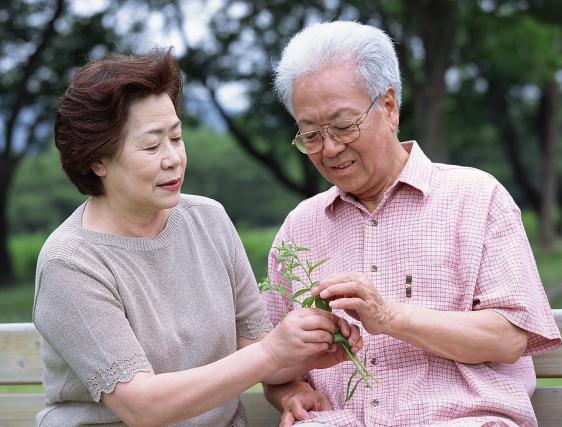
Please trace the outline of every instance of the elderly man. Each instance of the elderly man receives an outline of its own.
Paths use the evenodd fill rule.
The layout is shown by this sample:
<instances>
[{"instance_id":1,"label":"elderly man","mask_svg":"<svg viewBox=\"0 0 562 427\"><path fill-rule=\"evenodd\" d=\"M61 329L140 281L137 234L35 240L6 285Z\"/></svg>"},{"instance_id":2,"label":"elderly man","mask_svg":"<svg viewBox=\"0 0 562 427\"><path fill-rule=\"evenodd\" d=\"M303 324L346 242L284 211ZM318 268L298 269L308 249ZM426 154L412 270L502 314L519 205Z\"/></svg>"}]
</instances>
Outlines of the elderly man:
<instances>
[{"instance_id":1,"label":"elderly man","mask_svg":"<svg viewBox=\"0 0 562 427\"><path fill-rule=\"evenodd\" d=\"M359 385L352 399L344 401L346 383L354 368L351 363L324 370L313 370L303 380L280 386L266 386L266 395L282 412L282 427L305 419L310 425L349 426L408 426L433 425L480 426L531 426L537 424L530 401L535 385L535 374L530 356L556 348L561 343L520 218L519 209L503 186L489 174L470 168L432 163L415 141L400 142L398 136L401 83L398 63L391 39L377 28L347 21L312 25L295 36L285 49L276 72L275 89L300 128L293 143L334 187L301 203L287 217L276 238L269 260L270 281L281 284L283 279L275 247L288 240L311 249L306 255L308 260L330 259L316 271L313 279L321 281L312 293L328 300L336 313L361 324L365 348L359 355L379 382L368 388ZM265 293L264 297L274 324L296 305L278 293ZM298 283L292 282L290 292L296 292Z\"/></svg>"}]
</instances>

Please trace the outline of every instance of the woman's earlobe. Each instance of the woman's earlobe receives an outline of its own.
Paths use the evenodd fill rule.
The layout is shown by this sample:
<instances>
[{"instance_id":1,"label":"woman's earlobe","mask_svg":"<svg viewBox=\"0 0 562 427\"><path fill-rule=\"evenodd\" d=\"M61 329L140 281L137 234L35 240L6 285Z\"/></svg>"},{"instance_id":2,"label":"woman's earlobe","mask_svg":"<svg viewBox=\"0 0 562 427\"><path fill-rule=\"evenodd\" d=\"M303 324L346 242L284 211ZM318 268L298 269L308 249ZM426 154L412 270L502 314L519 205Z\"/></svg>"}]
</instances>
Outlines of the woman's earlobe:
<instances>
[{"instance_id":1,"label":"woman's earlobe","mask_svg":"<svg viewBox=\"0 0 562 427\"><path fill-rule=\"evenodd\" d=\"M91 169L94 173L95 174L100 177L103 177L107 175L107 171L106 166L103 160L99 159L91 163L90 167Z\"/></svg>"}]
</instances>

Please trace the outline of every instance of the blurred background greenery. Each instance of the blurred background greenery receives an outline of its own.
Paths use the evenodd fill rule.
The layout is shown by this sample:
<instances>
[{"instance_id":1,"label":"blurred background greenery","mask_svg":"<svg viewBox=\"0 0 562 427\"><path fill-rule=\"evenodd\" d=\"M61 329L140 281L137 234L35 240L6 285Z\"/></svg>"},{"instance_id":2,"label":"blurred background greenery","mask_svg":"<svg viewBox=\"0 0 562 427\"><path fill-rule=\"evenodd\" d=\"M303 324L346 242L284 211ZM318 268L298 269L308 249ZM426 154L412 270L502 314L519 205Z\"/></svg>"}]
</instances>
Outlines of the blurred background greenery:
<instances>
[{"instance_id":1,"label":"blurred background greenery","mask_svg":"<svg viewBox=\"0 0 562 427\"><path fill-rule=\"evenodd\" d=\"M405 90L401 116L401 140L416 139L433 160L473 166L491 172L508 188L523 212L523 218L552 307L562 307L562 181L562 105L559 100L562 84L562 4L561 0L524 1L478 0L386 1L292 0L188 1L158 0L76 1L61 0L3 0L0 13L0 322L30 321L36 257L47 235L84 200L64 176L52 140L52 121L58 100L76 67L107 52L146 53L152 46L174 46L185 76L184 138L188 153L188 170L183 191L215 198L223 204L239 230L258 279L264 274L268 249L283 218L299 201L328 187L306 159L289 146L297 127L271 93L272 69L288 39L303 26L323 20L349 19L380 26L395 39L402 69Z\"/></svg>"}]
</instances>

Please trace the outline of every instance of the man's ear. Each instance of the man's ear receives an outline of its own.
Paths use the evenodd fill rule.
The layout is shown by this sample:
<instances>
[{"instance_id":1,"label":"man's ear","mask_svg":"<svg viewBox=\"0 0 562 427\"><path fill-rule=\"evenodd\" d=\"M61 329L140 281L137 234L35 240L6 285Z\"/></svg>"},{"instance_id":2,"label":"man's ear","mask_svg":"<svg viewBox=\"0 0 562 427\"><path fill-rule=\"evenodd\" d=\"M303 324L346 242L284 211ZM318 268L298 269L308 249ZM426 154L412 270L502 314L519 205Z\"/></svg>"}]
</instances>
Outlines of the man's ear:
<instances>
[{"instance_id":1,"label":"man's ear","mask_svg":"<svg viewBox=\"0 0 562 427\"><path fill-rule=\"evenodd\" d=\"M94 173L95 174L100 177L105 177L107 174L107 170L105 162L103 159L98 159L91 163L90 167L91 169Z\"/></svg>"},{"instance_id":2,"label":"man's ear","mask_svg":"<svg viewBox=\"0 0 562 427\"><path fill-rule=\"evenodd\" d=\"M389 122L393 132L396 132L399 126L399 110L398 103L396 99L396 92L394 88L390 87L385 94L381 96L380 104L389 120Z\"/></svg>"}]
</instances>

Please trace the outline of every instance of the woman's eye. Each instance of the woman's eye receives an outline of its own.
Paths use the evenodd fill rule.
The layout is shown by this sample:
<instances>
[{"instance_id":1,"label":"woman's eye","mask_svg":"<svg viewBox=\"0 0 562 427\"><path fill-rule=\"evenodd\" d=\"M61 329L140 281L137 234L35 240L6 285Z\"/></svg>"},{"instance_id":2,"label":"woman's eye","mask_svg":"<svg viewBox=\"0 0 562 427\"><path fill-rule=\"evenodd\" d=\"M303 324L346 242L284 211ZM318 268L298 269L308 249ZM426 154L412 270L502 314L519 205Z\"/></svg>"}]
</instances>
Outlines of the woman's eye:
<instances>
[{"instance_id":1,"label":"woman's eye","mask_svg":"<svg viewBox=\"0 0 562 427\"><path fill-rule=\"evenodd\" d=\"M174 143L178 144L183 142L182 137L180 136L176 137L171 138L171 141Z\"/></svg>"},{"instance_id":2,"label":"woman's eye","mask_svg":"<svg viewBox=\"0 0 562 427\"><path fill-rule=\"evenodd\" d=\"M154 152L157 151L160 145L161 144L155 144L157 145L153 145L148 147L147 146L145 150L150 152Z\"/></svg>"}]
</instances>

